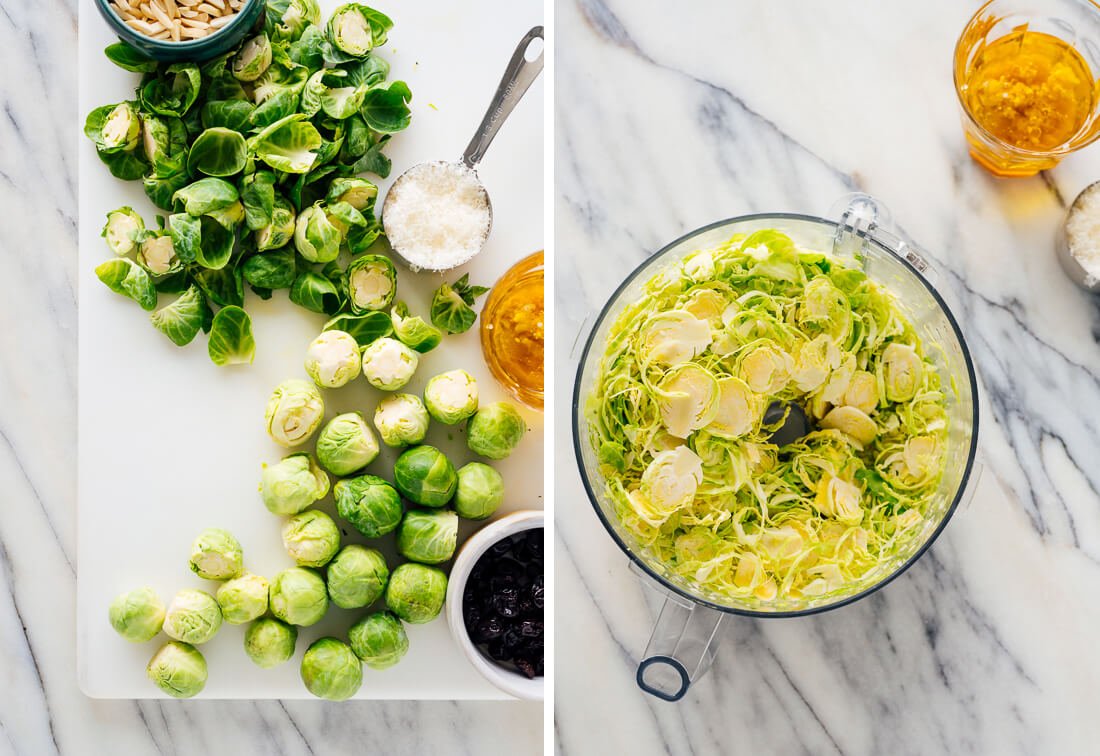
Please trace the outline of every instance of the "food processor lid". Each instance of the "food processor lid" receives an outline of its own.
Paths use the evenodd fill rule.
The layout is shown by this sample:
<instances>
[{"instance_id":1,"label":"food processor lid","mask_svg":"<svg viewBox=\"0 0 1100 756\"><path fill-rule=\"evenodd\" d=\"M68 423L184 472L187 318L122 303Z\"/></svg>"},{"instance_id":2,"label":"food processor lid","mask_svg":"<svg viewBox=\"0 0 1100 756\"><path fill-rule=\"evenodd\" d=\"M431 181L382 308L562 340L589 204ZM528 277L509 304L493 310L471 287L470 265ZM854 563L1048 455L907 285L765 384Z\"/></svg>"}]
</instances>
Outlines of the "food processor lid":
<instances>
[{"instance_id":1,"label":"food processor lid","mask_svg":"<svg viewBox=\"0 0 1100 756\"><path fill-rule=\"evenodd\" d=\"M571 409L574 451L586 492L598 517L611 537L628 557L635 572L644 574L672 596L725 614L774 618L808 616L848 605L877 591L908 570L936 540L961 504L973 495L979 428L979 408L976 371L961 328L939 289L937 270L915 246L892 231L891 216L885 205L868 194L856 192L841 196L829 209L830 218L794 213L761 213L729 218L709 224L673 240L637 266L613 292L591 326L578 362ZM792 220L834 227L831 252L842 259L859 260L872 245L887 253L908 269L933 298L946 319L961 350L967 383L972 395L971 436L961 481L942 517L928 537L904 563L878 581L857 592L830 603L803 608L766 611L720 603L676 583L661 574L625 541L596 500L596 489L584 461L579 423L583 408L581 385L585 367L592 358L596 337L622 295L655 258L695 237L717 228L741 221Z\"/></svg>"}]
</instances>

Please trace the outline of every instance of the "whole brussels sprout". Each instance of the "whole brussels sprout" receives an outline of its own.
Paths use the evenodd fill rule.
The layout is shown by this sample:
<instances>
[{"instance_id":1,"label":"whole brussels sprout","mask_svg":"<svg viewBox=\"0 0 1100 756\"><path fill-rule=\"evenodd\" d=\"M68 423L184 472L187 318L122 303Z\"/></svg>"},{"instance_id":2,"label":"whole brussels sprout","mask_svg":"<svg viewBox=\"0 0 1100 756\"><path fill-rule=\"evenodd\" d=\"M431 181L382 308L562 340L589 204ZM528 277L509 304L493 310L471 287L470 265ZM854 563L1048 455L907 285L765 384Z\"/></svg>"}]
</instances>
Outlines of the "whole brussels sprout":
<instances>
[{"instance_id":1,"label":"whole brussels sprout","mask_svg":"<svg viewBox=\"0 0 1100 756\"><path fill-rule=\"evenodd\" d=\"M411 510L405 514L397 534L397 547L400 554L413 561L429 564L438 564L446 561L453 556L457 540L458 518L455 512L448 510L435 510L431 511Z\"/></svg>"},{"instance_id":2,"label":"whole brussels sprout","mask_svg":"<svg viewBox=\"0 0 1100 756\"><path fill-rule=\"evenodd\" d=\"M406 653L409 646L408 638L400 621L390 612L384 611L366 615L349 629L349 639L352 650L365 664L373 669L381 670L394 666Z\"/></svg>"},{"instance_id":3,"label":"whole brussels sprout","mask_svg":"<svg viewBox=\"0 0 1100 756\"><path fill-rule=\"evenodd\" d=\"M153 588L146 586L121 594L109 606L109 619L112 626L122 637L131 642L145 642L150 640L160 632L165 618L165 606Z\"/></svg>"},{"instance_id":4,"label":"whole brussels sprout","mask_svg":"<svg viewBox=\"0 0 1100 756\"><path fill-rule=\"evenodd\" d=\"M371 385L383 391L394 391L406 385L417 369L419 359L418 353L396 339L384 337L374 341L365 348L362 354L362 371L364 376Z\"/></svg>"},{"instance_id":5,"label":"whole brussels sprout","mask_svg":"<svg viewBox=\"0 0 1100 756\"><path fill-rule=\"evenodd\" d=\"M312 341L307 350L305 365L306 372L318 386L329 388L341 388L360 374L361 364L358 342L346 332L335 330L323 331Z\"/></svg>"},{"instance_id":6,"label":"whole brussels sprout","mask_svg":"<svg viewBox=\"0 0 1100 756\"><path fill-rule=\"evenodd\" d=\"M424 400L426 407L432 418L444 424L454 425L471 416L478 410L478 390L476 380L464 370L452 370L436 376L429 380L424 392Z\"/></svg>"},{"instance_id":7,"label":"whole brussels sprout","mask_svg":"<svg viewBox=\"0 0 1100 756\"><path fill-rule=\"evenodd\" d=\"M231 624L242 624L254 620L267 612L269 603L269 584L266 578L251 573L247 573L222 584L216 593L216 598L225 621Z\"/></svg>"},{"instance_id":8,"label":"whole brussels sprout","mask_svg":"<svg viewBox=\"0 0 1100 756\"><path fill-rule=\"evenodd\" d=\"M191 645L183 642L170 641L155 653L147 667L147 676L165 693L176 698L190 698L201 692L205 685L208 675L207 664L202 654Z\"/></svg>"},{"instance_id":9,"label":"whole brussels sprout","mask_svg":"<svg viewBox=\"0 0 1100 756\"><path fill-rule=\"evenodd\" d=\"M201 590L185 589L176 594L167 608L163 625L164 632L173 639L196 645L209 641L219 630L223 620L220 608L214 596Z\"/></svg>"},{"instance_id":10,"label":"whole brussels sprout","mask_svg":"<svg viewBox=\"0 0 1100 756\"><path fill-rule=\"evenodd\" d=\"M324 581L316 571L300 567L293 567L276 574L270 585L270 610L275 617L289 624L301 626L310 626L322 619L328 608L328 597Z\"/></svg>"},{"instance_id":11,"label":"whole brussels sprout","mask_svg":"<svg viewBox=\"0 0 1100 756\"><path fill-rule=\"evenodd\" d=\"M243 554L240 544L234 536L226 530L215 528L209 528L200 533L191 546L190 569L202 578L214 580L225 580L239 576L243 570Z\"/></svg>"},{"instance_id":12,"label":"whole brussels sprout","mask_svg":"<svg viewBox=\"0 0 1100 756\"><path fill-rule=\"evenodd\" d=\"M258 666L265 669L274 667L289 660L293 655L298 633L295 627L279 620L269 617L260 619L250 625L245 634L244 644L247 655Z\"/></svg>"},{"instance_id":13,"label":"whole brussels sprout","mask_svg":"<svg viewBox=\"0 0 1100 756\"><path fill-rule=\"evenodd\" d=\"M261 478L261 497L269 512L280 515L290 515L299 513L327 495L330 485L328 475L314 463L312 456L303 451L286 457L277 464L265 466Z\"/></svg>"},{"instance_id":14,"label":"whole brussels sprout","mask_svg":"<svg viewBox=\"0 0 1100 756\"><path fill-rule=\"evenodd\" d=\"M403 452L395 463L394 474L394 481L398 490L406 498L420 505L435 508L445 506L454 495L457 485L457 475L451 462L440 450L428 445L420 445Z\"/></svg>"},{"instance_id":15,"label":"whole brussels sprout","mask_svg":"<svg viewBox=\"0 0 1100 756\"><path fill-rule=\"evenodd\" d=\"M321 567L328 563L338 550L340 543L340 532L332 518L323 512L316 510L308 510L288 518L282 529L282 537L284 546L291 557L299 566L312 567Z\"/></svg>"},{"instance_id":16,"label":"whole brussels sprout","mask_svg":"<svg viewBox=\"0 0 1100 756\"><path fill-rule=\"evenodd\" d=\"M421 624L426 623L437 617L442 609L447 589L447 578L444 572L436 568L416 563L407 563L399 566L392 573L385 592L385 599L388 609L403 621L413 624Z\"/></svg>"},{"instance_id":17,"label":"whole brussels sprout","mask_svg":"<svg viewBox=\"0 0 1100 756\"><path fill-rule=\"evenodd\" d=\"M499 460L508 457L521 440L526 431L526 423L515 407L506 402L498 402L480 408L467 426L467 444L471 451L490 459Z\"/></svg>"},{"instance_id":18,"label":"whole brussels sprout","mask_svg":"<svg viewBox=\"0 0 1100 756\"><path fill-rule=\"evenodd\" d=\"M351 412L336 416L322 429L317 441L316 450L319 462L326 469L336 475L345 476L362 469L376 458L379 452L379 447L373 433L359 412Z\"/></svg>"},{"instance_id":19,"label":"whole brussels sprout","mask_svg":"<svg viewBox=\"0 0 1100 756\"><path fill-rule=\"evenodd\" d=\"M473 520L481 520L490 517L502 503L504 495L503 479L499 472L484 463L472 462L458 469L457 474L458 481L454 501L455 510L460 517Z\"/></svg>"},{"instance_id":20,"label":"whole brussels sprout","mask_svg":"<svg viewBox=\"0 0 1100 756\"><path fill-rule=\"evenodd\" d=\"M425 438L430 421L427 410L418 396L407 394L396 394L383 399L376 409L373 420L383 442L388 446L397 447L420 443Z\"/></svg>"},{"instance_id":21,"label":"whole brussels sprout","mask_svg":"<svg viewBox=\"0 0 1100 756\"><path fill-rule=\"evenodd\" d=\"M251 82L259 78L270 66L272 59L272 45L266 34L261 33L246 42L232 59L231 68L233 76L240 81Z\"/></svg>"},{"instance_id":22,"label":"whole brussels sprout","mask_svg":"<svg viewBox=\"0 0 1100 756\"><path fill-rule=\"evenodd\" d=\"M334 496L338 514L350 523L361 533L369 538L376 538L393 531L400 522L403 510L398 492L384 479L371 475L364 475L354 478L338 481L334 488Z\"/></svg>"},{"instance_id":23,"label":"whole brussels sprout","mask_svg":"<svg viewBox=\"0 0 1100 756\"><path fill-rule=\"evenodd\" d=\"M391 302L396 292L397 280L396 271L391 261L386 256L375 254L364 254L351 261L345 274L348 298L353 313L360 314L370 311L384 310Z\"/></svg>"},{"instance_id":24,"label":"whole brussels sprout","mask_svg":"<svg viewBox=\"0 0 1100 756\"><path fill-rule=\"evenodd\" d=\"M340 608L350 609L368 606L381 597L389 577L389 571L383 556L379 551L356 544L351 544L343 548L329 564L326 573L328 593L333 603Z\"/></svg>"},{"instance_id":25,"label":"whole brussels sprout","mask_svg":"<svg viewBox=\"0 0 1100 756\"><path fill-rule=\"evenodd\" d=\"M322 201L302 210L297 217L294 236L295 248L306 261L313 263L330 263L338 257L343 236L340 230L331 220Z\"/></svg>"},{"instance_id":26,"label":"whole brussels sprout","mask_svg":"<svg viewBox=\"0 0 1100 756\"><path fill-rule=\"evenodd\" d=\"M303 658L300 671L302 679L308 690L318 698L336 701L346 700L355 694L362 684L362 663L349 646L335 638L324 637L311 644Z\"/></svg>"},{"instance_id":27,"label":"whole brussels sprout","mask_svg":"<svg viewBox=\"0 0 1100 756\"><path fill-rule=\"evenodd\" d=\"M101 234L106 240L108 246L113 253L119 256L126 256L135 250L145 234L145 226L142 217L129 206L124 206L108 213L106 223Z\"/></svg>"},{"instance_id":28,"label":"whole brussels sprout","mask_svg":"<svg viewBox=\"0 0 1100 756\"><path fill-rule=\"evenodd\" d=\"M268 433L275 442L286 447L293 447L306 443L322 422L324 414L324 403L319 390L312 382L298 379L291 379L279 384L274 390L266 406L265 417Z\"/></svg>"}]
</instances>

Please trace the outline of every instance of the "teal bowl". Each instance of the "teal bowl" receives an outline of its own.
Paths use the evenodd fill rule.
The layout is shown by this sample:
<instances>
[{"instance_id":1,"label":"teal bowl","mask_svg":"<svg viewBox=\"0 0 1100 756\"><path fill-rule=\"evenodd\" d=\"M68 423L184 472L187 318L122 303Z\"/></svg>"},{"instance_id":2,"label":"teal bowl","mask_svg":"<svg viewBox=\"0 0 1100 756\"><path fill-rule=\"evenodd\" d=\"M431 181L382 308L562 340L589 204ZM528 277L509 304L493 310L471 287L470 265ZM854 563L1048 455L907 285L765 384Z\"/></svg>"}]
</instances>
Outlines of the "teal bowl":
<instances>
[{"instance_id":1,"label":"teal bowl","mask_svg":"<svg viewBox=\"0 0 1100 756\"><path fill-rule=\"evenodd\" d=\"M109 0L96 0L97 7L102 17L120 39L153 59L166 62L187 61L200 62L214 58L235 48L259 26L265 9L265 0L248 0L233 20L217 31L204 38L179 42L155 40L127 26L110 6Z\"/></svg>"}]
</instances>

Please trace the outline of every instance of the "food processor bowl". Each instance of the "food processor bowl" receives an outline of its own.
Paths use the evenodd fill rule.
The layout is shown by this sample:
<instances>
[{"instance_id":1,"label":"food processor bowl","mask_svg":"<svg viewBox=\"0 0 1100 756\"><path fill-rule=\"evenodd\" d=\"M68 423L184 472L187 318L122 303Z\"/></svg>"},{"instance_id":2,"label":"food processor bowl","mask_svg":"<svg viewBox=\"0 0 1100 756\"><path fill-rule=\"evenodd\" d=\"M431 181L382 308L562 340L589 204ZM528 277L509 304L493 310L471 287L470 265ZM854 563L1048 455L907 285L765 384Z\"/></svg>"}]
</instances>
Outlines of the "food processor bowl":
<instances>
[{"instance_id":1,"label":"food processor bowl","mask_svg":"<svg viewBox=\"0 0 1100 756\"><path fill-rule=\"evenodd\" d=\"M975 370L962 333L941 292L935 287L936 271L919 252L883 227L884 208L867 194L853 194L839 202L839 220L785 213L748 215L719 221L686 234L654 254L628 276L600 313L588 337L579 364L572 405L575 453L587 494L604 526L638 571L657 583L667 596L638 671L638 684L646 691L666 700L678 700L713 661L721 622L731 614L758 617L788 617L809 615L846 605L872 593L899 575L918 559L941 532L961 502L972 493L978 430L978 396ZM800 247L829 252L893 293L901 310L910 318L940 376L945 390L949 428L942 479L920 532L888 560L838 594L800 598L778 597L771 600L725 596L671 571L620 523L605 485L591 440L586 406L597 382L609 330L624 308L638 300L645 282L694 251L718 246L734 236L774 228L790 236Z\"/></svg>"}]
</instances>

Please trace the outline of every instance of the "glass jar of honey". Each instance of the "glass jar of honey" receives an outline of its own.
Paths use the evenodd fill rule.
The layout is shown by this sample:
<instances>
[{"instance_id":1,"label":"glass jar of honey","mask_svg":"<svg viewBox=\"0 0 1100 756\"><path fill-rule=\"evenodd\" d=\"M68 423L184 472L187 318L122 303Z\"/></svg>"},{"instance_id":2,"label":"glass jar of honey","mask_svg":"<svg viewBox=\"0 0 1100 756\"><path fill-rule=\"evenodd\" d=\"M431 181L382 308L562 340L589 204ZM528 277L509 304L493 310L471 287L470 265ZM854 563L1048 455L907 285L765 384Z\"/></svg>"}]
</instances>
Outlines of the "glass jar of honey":
<instances>
[{"instance_id":1,"label":"glass jar of honey","mask_svg":"<svg viewBox=\"0 0 1100 756\"><path fill-rule=\"evenodd\" d=\"M506 272L493 287L482 312L480 336L484 356L491 373L516 399L533 408L542 409L544 400L544 253L539 251L521 260Z\"/></svg>"}]
</instances>

